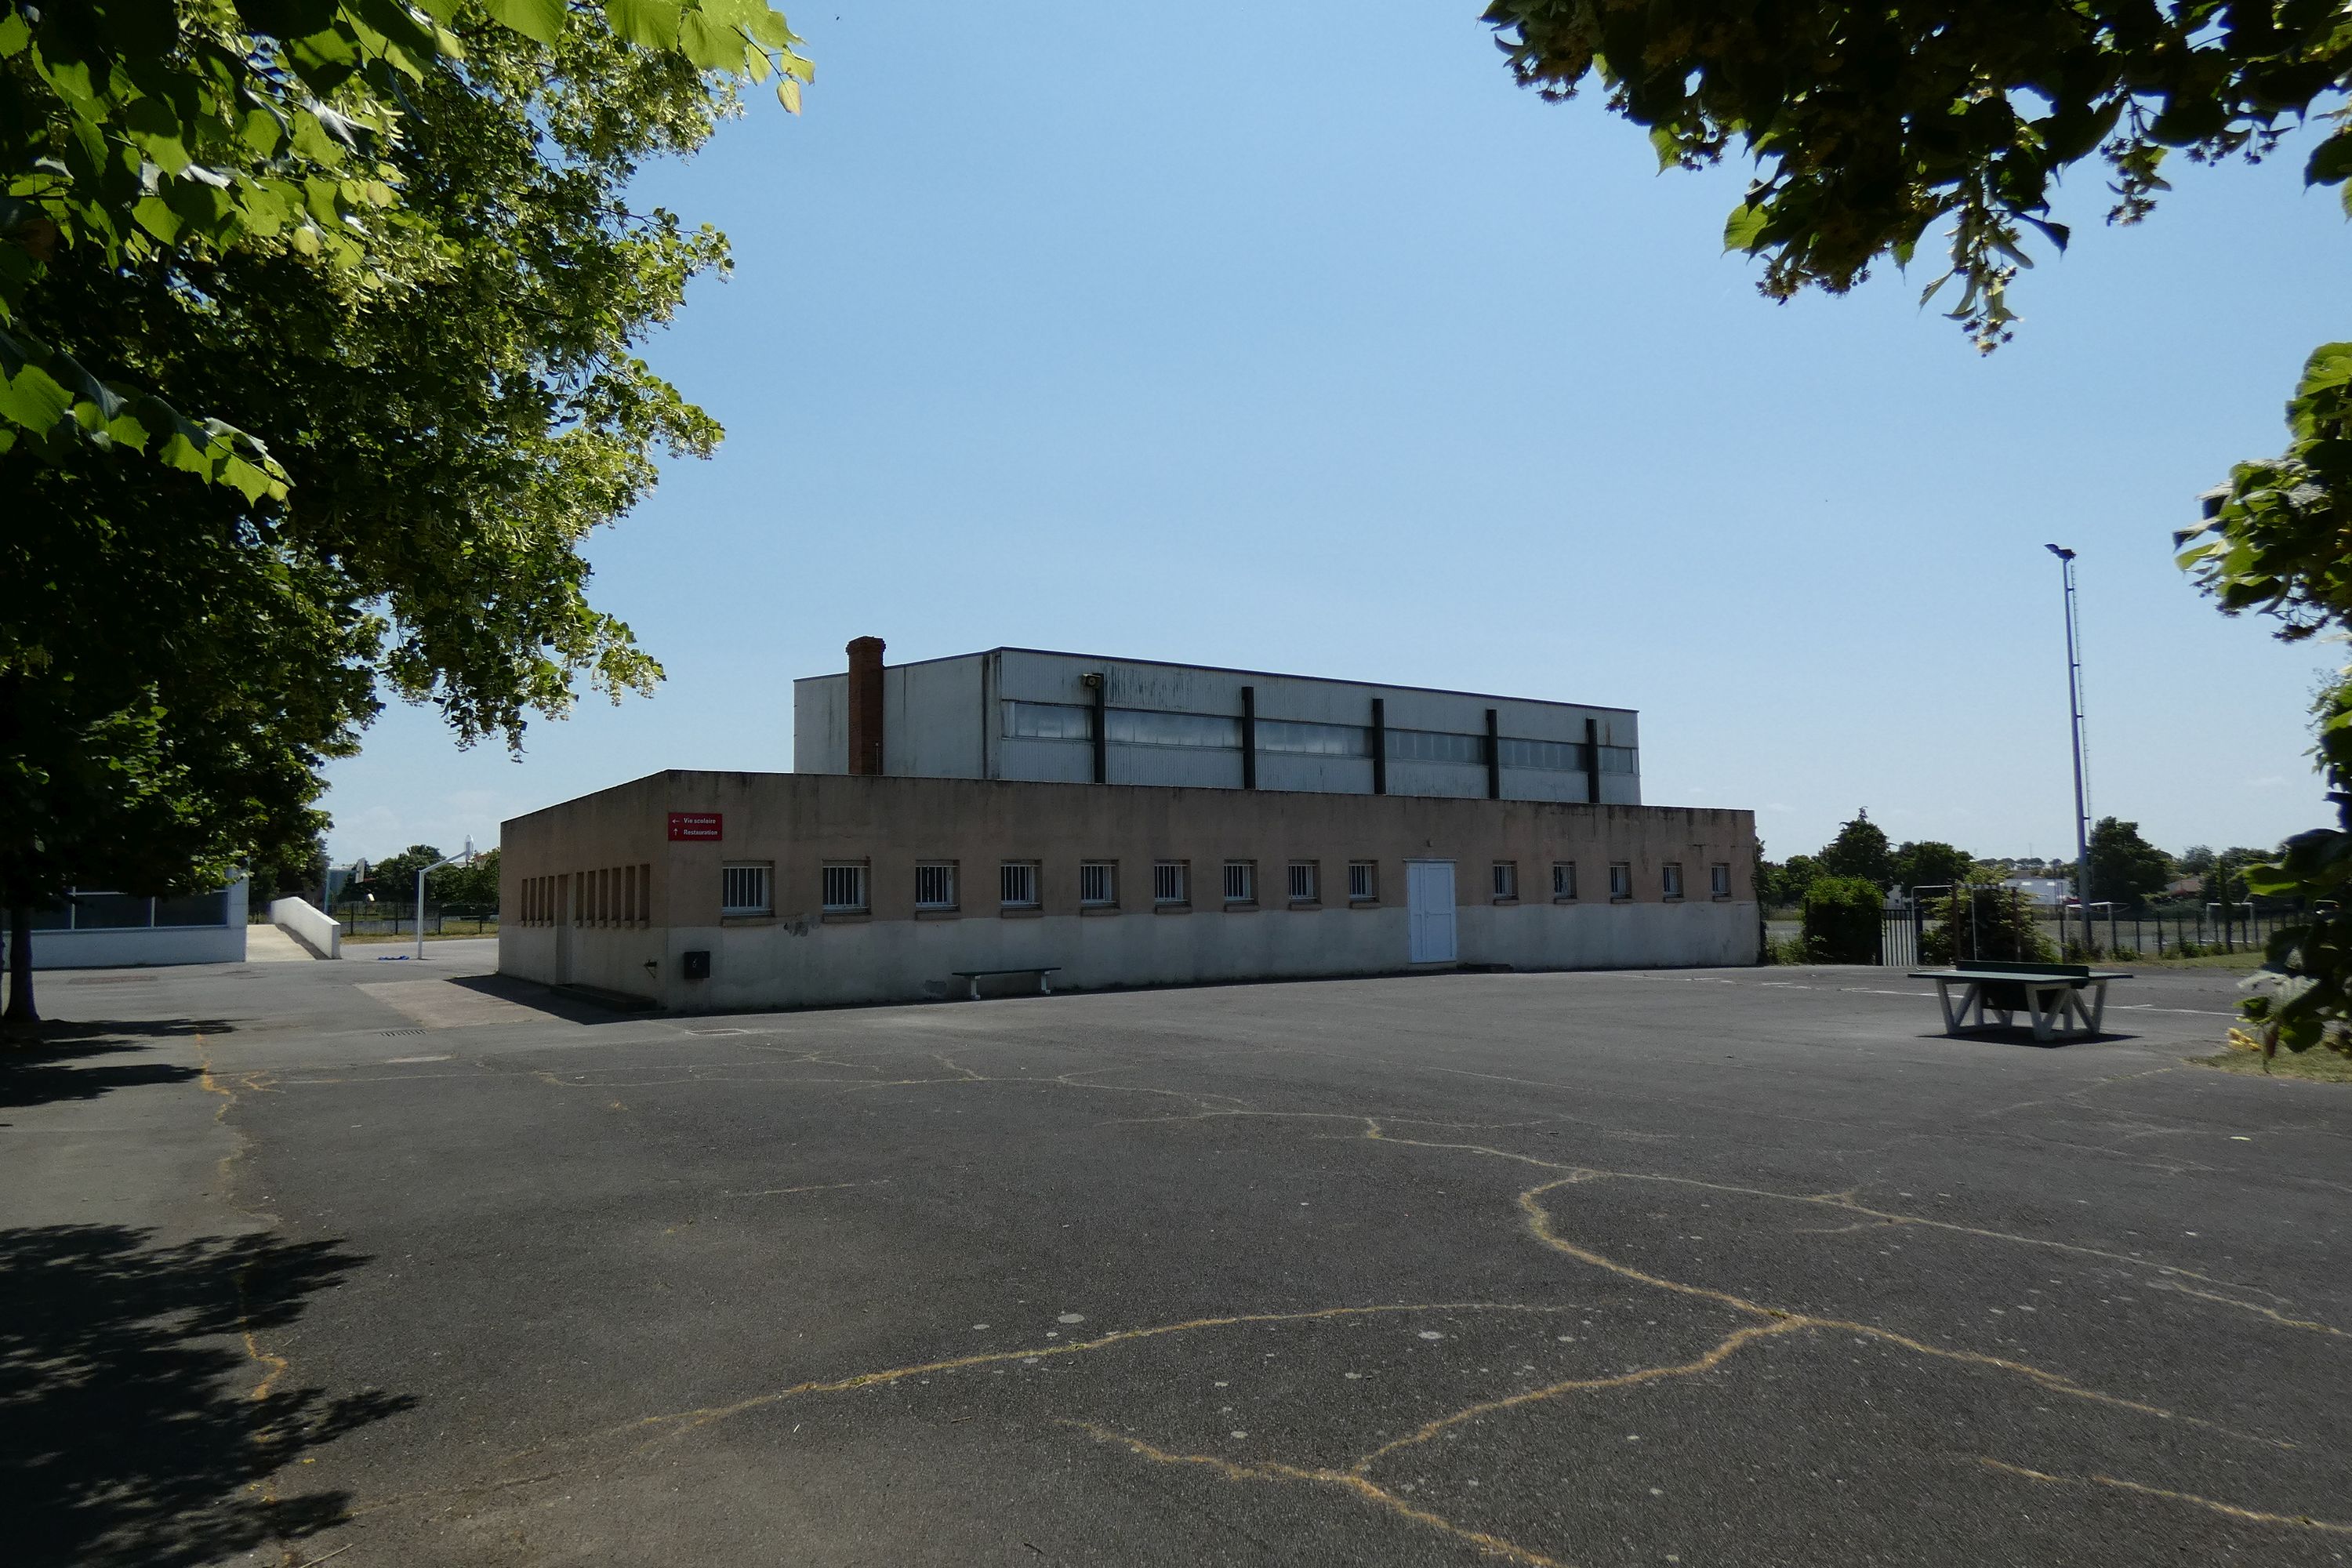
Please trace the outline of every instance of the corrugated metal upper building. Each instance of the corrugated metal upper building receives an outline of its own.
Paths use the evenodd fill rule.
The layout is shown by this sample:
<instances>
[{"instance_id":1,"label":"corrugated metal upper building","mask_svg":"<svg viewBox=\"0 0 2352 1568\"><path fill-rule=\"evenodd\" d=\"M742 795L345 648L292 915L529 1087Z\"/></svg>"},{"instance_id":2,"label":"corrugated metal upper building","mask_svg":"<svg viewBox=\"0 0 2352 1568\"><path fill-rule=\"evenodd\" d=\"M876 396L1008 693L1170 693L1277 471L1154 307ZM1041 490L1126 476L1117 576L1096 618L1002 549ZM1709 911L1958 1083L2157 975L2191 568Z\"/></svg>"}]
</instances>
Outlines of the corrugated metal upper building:
<instances>
[{"instance_id":1,"label":"corrugated metal upper building","mask_svg":"<svg viewBox=\"0 0 2352 1568\"><path fill-rule=\"evenodd\" d=\"M1011 647L886 668L881 639L864 637L849 645L849 671L794 682L794 772L1629 805L1641 804L1637 715L1629 710Z\"/></svg>"}]
</instances>

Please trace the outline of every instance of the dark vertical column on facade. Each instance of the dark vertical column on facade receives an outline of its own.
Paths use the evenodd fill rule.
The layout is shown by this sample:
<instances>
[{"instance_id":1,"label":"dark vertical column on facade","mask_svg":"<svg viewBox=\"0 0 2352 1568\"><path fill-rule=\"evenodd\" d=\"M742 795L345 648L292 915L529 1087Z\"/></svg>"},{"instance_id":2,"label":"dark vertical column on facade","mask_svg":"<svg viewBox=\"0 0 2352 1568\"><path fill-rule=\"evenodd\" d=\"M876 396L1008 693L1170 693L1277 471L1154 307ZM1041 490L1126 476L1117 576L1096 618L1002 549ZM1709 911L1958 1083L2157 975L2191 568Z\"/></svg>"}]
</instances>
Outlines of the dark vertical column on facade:
<instances>
[{"instance_id":1,"label":"dark vertical column on facade","mask_svg":"<svg viewBox=\"0 0 2352 1568\"><path fill-rule=\"evenodd\" d=\"M1371 699L1370 744L1372 765L1372 793L1379 796L1388 794L1385 710L1384 699Z\"/></svg>"},{"instance_id":2,"label":"dark vertical column on facade","mask_svg":"<svg viewBox=\"0 0 2352 1568\"><path fill-rule=\"evenodd\" d=\"M884 772L884 747L883 638L863 636L846 644L848 665L847 687L848 773L855 775L881 775Z\"/></svg>"},{"instance_id":3,"label":"dark vertical column on facade","mask_svg":"<svg viewBox=\"0 0 2352 1568\"><path fill-rule=\"evenodd\" d=\"M1107 783L1108 736L1107 731L1107 679L1102 673L1090 673L1082 678L1091 692L1090 734L1092 750L1092 781L1098 784Z\"/></svg>"},{"instance_id":4,"label":"dark vertical column on facade","mask_svg":"<svg viewBox=\"0 0 2352 1568\"><path fill-rule=\"evenodd\" d=\"M1486 761L1487 779L1487 799L1501 799L1501 784L1498 711L1492 708L1486 710Z\"/></svg>"},{"instance_id":5,"label":"dark vertical column on facade","mask_svg":"<svg viewBox=\"0 0 2352 1568\"><path fill-rule=\"evenodd\" d=\"M1589 716L1585 721L1585 743L1587 768L1588 803L1598 804L1601 800L1601 777L1599 730L1597 721Z\"/></svg>"},{"instance_id":6,"label":"dark vertical column on facade","mask_svg":"<svg viewBox=\"0 0 2352 1568\"><path fill-rule=\"evenodd\" d=\"M1240 688L1242 740L1243 788L1252 790L1257 788L1256 725L1254 686L1245 685Z\"/></svg>"}]
</instances>

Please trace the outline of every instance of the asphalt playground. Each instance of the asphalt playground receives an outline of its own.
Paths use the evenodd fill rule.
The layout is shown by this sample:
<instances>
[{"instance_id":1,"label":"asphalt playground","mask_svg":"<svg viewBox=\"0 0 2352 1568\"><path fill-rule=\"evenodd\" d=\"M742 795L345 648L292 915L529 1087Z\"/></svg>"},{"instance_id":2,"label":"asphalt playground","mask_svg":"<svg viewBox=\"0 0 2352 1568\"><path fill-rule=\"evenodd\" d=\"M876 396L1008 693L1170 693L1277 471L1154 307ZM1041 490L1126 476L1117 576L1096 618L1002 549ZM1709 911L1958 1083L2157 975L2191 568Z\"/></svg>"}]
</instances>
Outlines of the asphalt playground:
<instances>
[{"instance_id":1,"label":"asphalt playground","mask_svg":"<svg viewBox=\"0 0 2352 1568\"><path fill-rule=\"evenodd\" d=\"M41 975L47 1034L0 1072L0 1515L14 1568L203 1564L1571 1564L2327 1563L2352 1557L2352 1087L2245 1078L2189 1064L2220 1047L2233 976L2162 973L2117 987L2097 1042L1944 1039L1929 987L1862 969L1423 975L728 1017L625 1015L494 976L494 942L438 942L423 963L355 944L344 960Z\"/></svg>"}]
</instances>

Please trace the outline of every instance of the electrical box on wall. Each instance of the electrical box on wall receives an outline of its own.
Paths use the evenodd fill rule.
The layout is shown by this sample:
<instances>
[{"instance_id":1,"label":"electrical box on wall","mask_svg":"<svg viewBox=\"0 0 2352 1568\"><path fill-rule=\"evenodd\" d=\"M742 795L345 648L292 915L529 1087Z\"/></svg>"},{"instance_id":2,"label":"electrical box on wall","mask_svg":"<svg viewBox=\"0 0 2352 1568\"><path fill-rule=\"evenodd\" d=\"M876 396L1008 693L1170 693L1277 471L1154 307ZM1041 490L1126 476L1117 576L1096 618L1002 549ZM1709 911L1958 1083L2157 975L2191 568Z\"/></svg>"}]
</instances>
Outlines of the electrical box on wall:
<instances>
[{"instance_id":1,"label":"electrical box on wall","mask_svg":"<svg viewBox=\"0 0 2352 1568\"><path fill-rule=\"evenodd\" d=\"M689 950L681 953L682 976L689 980L702 980L709 978L711 953L706 950Z\"/></svg>"}]
</instances>

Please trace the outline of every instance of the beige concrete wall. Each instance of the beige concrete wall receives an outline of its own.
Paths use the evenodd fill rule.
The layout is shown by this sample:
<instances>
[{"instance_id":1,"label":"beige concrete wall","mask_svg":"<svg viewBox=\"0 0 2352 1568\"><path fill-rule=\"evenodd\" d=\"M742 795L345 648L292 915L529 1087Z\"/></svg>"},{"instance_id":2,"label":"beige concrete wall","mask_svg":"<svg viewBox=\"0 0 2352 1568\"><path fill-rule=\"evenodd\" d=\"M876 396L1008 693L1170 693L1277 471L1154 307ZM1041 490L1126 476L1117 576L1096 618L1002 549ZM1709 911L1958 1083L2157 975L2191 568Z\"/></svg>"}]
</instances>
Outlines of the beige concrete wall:
<instances>
[{"instance_id":1,"label":"beige concrete wall","mask_svg":"<svg viewBox=\"0 0 2352 1568\"><path fill-rule=\"evenodd\" d=\"M905 778L671 772L648 777L507 823L502 837L501 968L530 978L600 985L683 1007L747 1008L917 997L938 991L953 969L1058 963L1058 984L1083 987L1392 971L1407 967L1404 899L1408 859L1454 862L1459 961L1528 968L1741 963L1756 957L1752 815L1743 811ZM581 874L635 863L652 867L642 921L583 921ZM734 860L773 864L774 915L722 919L719 868ZM844 859L867 864L871 913L850 918L822 913L822 866ZM957 862L961 909L951 915L915 911L915 866L936 858ZM998 867L1011 858L1039 862L1041 909L1024 914L999 909ZM1118 863L1118 910L1080 910L1079 864L1092 858ZM1154 910L1151 868L1161 858L1190 862L1190 911ZM720 814L725 836L719 843L669 843L666 819L671 811ZM1228 911L1219 894L1226 859L1255 862L1257 908ZM1291 859L1318 862L1320 904L1294 910L1284 895ZM568 879L561 908L527 919L520 900L527 878ZM1346 869L1359 858L1378 863L1378 905L1349 907ZM1516 862L1520 900L1497 906L1489 892L1494 861ZM1551 900L1552 862L1575 861L1581 897L1570 905ZM681 980L680 954L695 948L713 953L709 981ZM1619 903L1607 897L1610 862L1631 866L1633 897ZM1668 861L1683 866L1685 898L1666 900L1661 872ZM1710 896L1709 867L1730 866L1730 896Z\"/></svg>"}]
</instances>

